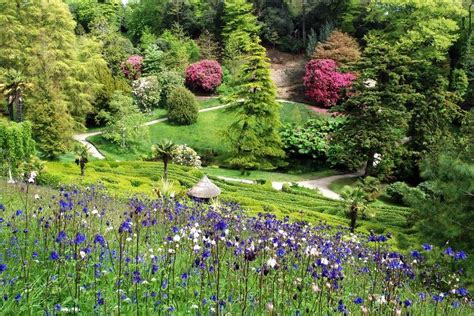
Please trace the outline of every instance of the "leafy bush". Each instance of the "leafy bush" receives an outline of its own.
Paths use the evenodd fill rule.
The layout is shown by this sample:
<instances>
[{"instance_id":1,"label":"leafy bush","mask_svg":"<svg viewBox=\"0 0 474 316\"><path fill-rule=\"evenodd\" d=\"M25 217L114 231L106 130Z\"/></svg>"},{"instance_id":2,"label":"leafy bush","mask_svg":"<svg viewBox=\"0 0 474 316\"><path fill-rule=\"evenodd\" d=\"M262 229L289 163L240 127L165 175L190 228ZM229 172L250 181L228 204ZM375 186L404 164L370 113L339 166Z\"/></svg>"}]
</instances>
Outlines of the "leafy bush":
<instances>
[{"instance_id":1,"label":"leafy bush","mask_svg":"<svg viewBox=\"0 0 474 316\"><path fill-rule=\"evenodd\" d=\"M330 118L328 119L313 119L309 120L302 126L297 126L290 124L285 125L280 134L286 152L291 155L296 155L309 156L315 159L319 159L326 160L330 146L330 134L338 129L342 125L343 120L339 118Z\"/></svg>"},{"instance_id":2,"label":"leafy bush","mask_svg":"<svg viewBox=\"0 0 474 316\"><path fill-rule=\"evenodd\" d=\"M212 92L221 84L223 75L221 67L217 61L211 60L203 60L196 63L190 65L186 70L186 84L191 88L198 91Z\"/></svg>"},{"instance_id":3,"label":"leafy bush","mask_svg":"<svg viewBox=\"0 0 474 316\"><path fill-rule=\"evenodd\" d=\"M422 201L425 197L425 193L421 190L419 188L411 187L404 182L396 182L387 186L385 190L386 194L396 203L403 204L409 206L415 204L420 201Z\"/></svg>"},{"instance_id":4,"label":"leafy bush","mask_svg":"<svg viewBox=\"0 0 474 316\"><path fill-rule=\"evenodd\" d=\"M198 103L196 98L193 93L184 87L176 87L171 93L168 99L168 117L170 122L180 125L188 125L192 124L196 122L198 117Z\"/></svg>"},{"instance_id":5,"label":"leafy bush","mask_svg":"<svg viewBox=\"0 0 474 316\"><path fill-rule=\"evenodd\" d=\"M121 64L121 69L125 77L131 80L135 80L139 78L141 75L142 69L143 57L139 55L132 55L126 61Z\"/></svg>"},{"instance_id":6,"label":"leafy bush","mask_svg":"<svg viewBox=\"0 0 474 316\"><path fill-rule=\"evenodd\" d=\"M133 82L133 94L139 107L143 111L149 111L153 109L158 107L160 103L161 91L161 86L156 76L150 76L146 77L142 77L138 79Z\"/></svg>"},{"instance_id":7,"label":"leafy bush","mask_svg":"<svg viewBox=\"0 0 474 316\"><path fill-rule=\"evenodd\" d=\"M359 46L356 40L347 34L337 30L334 30L331 34L327 41L317 44L314 53L313 58L318 59L331 59L335 61L339 66L355 62L359 59L361 54Z\"/></svg>"},{"instance_id":8,"label":"leafy bush","mask_svg":"<svg viewBox=\"0 0 474 316\"><path fill-rule=\"evenodd\" d=\"M330 107L334 105L342 98L344 90L349 88L356 77L353 73L343 73L338 71L335 60L329 59L322 59L320 60L312 60L306 64L306 73L304 77L304 85L306 89L305 93L308 98L322 106L326 107Z\"/></svg>"},{"instance_id":9,"label":"leafy bush","mask_svg":"<svg viewBox=\"0 0 474 316\"><path fill-rule=\"evenodd\" d=\"M184 79L182 75L175 71L165 71L159 74L159 81L161 88L160 105L164 108L168 108L168 98L172 90L178 87L184 87Z\"/></svg>"},{"instance_id":10,"label":"leafy bush","mask_svg":"<svg viewBox=\"0 0 474 316\"><path fill-rule=\"evenodd\" d=\"M179 145L175 147L171 154L172 156L172 161L176 164L193 167L197 168L201 167L201 160L197 153L191 148L186 145Z\"/></svg>"}]
</instances>

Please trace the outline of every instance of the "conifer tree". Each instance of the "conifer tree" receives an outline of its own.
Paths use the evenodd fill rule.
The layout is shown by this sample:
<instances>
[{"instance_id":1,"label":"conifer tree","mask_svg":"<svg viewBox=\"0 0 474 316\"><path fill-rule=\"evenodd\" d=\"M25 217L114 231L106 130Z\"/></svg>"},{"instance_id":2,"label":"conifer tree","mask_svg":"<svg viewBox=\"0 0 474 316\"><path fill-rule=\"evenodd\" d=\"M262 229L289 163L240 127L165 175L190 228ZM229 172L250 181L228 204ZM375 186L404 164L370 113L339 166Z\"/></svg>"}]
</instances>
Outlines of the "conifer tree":
<instances>
[{"instance_id":1,"label":"conifer tree","mask_svg":"<svg viewBox=\"0 0 474 316\"><path fill-rule=\"evenodd\" d=\"M265 49L260 44L259 37L255 37L246 47L248 53L240 70L238 81L238 86L231 98L232 102L229 110L235 113L237 120L230 126L228 134L234 149L234 156L229 162L243 170L250 169L272 169L284 165L283 159L285 155L282 149L282 144L279 134L279 129L281 125L279 113L279 105L276 101L276 89L270 77L269 64Z\"/></svg>"},{"instance_id":2,"label":"conifer tree","mask_svg":"<svg viewBox=\"0 0 474 316\"><path fill-rule=\"evenodd\" d=\"M376 156L381 157L383 163L377 167L384 167L389 170L395 155L400 148L403 139L406 135L410 116L407 107L415 103L420 97L411 86L410 81L414 74L410 72L411 59L399 53L384 41L380 41L374 38L370 38L369 45L366 49L362 61L358 64L358 68L362 73L358 83L357 92L336 110L346 113L346 120L342 127L335 135L335 140L339 145L339 149L335 155L339 161L356 169L366 163L365 175L373 175L377 172L374 167L377 163Z\"/></svg>"}]
</instances>

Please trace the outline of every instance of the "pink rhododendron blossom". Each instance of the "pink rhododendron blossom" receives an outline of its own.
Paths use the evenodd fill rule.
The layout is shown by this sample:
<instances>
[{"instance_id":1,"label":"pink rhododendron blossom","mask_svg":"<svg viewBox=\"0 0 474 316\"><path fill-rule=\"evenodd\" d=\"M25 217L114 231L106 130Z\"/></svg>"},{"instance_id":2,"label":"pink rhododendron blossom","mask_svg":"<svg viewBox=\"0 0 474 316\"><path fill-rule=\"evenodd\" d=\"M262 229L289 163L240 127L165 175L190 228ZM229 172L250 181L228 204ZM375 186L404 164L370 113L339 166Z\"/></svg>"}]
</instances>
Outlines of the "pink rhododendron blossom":
<instances>
[{"instance_id":1,"label":"pink rhododendron blossom","mask_svg":"<svg viewBox=\"0 0 474 316\"><path fill-rule=\"evenodd\" d=\"M306 89L305 93L307 97L325 107L330 107L336 104L342 96L343 89L350 88L351 84L356 78L355 74L351 73L345 73L339 72L335 61L331 59L319 59L317 60L312 60L306 64L306 71L304 79L304 85Z\"/></svg>"},{"instance_id":2,"label":"pink rhododendron blossom","mask_svg":"<svg viewBox=\"0 0 474 316\"><path fill-rule=\"evenodd\" d=\"M221 83L222 79L222 69L217 61L209 60L203 60L190 65L186 70L186 83L191 89L207 92L211 92L215 90Z\"/></svg>"},{"instance_id":3,"label":"pink rhododendron blossom","mask_svg":"<svg viewBox=\"0 0 474 316\"><path fill-rule=\"evenodd\" d=\"M129 79L134 80L138 79L141 75L143 59L143 57L139 55L132 55L126 61L121 64L121 68L123 73L125 77Z\"/></svg>"}]
</instances>

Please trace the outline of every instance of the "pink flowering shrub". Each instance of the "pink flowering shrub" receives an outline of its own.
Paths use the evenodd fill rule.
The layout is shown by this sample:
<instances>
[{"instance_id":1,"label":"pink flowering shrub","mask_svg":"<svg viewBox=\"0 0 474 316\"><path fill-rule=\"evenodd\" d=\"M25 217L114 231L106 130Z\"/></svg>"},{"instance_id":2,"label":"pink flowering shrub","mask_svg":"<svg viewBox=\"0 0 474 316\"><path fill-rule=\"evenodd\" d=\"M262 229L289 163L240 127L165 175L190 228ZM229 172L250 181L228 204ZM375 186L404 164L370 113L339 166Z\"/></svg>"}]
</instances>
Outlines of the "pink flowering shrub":
<instances>
[{"instance_id":1,"label":"pink flowering shrub","mask_svg":"<svg viewBox=\"0 0 474 316\"><path fill-rule=\"evenodd\" d=\"M195 90L207 92L212 92L221 84L222 80L222 69L218 62L211 60L202 60L190 65L186 70L186 84L191 88Z\"/></svg>"},{"instance_id":2,"label":"pink flowering shrub","mask_svg":"<svg viewBox=\"0 0 474 316\"><path fill-rule=\"evenodd\" d=\"M307 97L325 107L330 107L336 104L342 96L342 90L350 87L352 83L356 78L355 74L351 73L343 73L339 72L335 61L331 59L318 59L316 60L312 60L306 64L306 71L304 79L304 84L306 91L305 93Z\"/></svg>"},{"instance_id":3,"label":"pink flowering shrub","mask_svg":"<svg viewBox=\"0 0 474 316\"><path fill-rule=\"evenodd\" d=\"M124 62L122 62L121 67L122 71L124 75L127 79L134 80L138 79L141 75L143 59L143 57L139 55L132 55Z\"/></svg>"}]
</instances>

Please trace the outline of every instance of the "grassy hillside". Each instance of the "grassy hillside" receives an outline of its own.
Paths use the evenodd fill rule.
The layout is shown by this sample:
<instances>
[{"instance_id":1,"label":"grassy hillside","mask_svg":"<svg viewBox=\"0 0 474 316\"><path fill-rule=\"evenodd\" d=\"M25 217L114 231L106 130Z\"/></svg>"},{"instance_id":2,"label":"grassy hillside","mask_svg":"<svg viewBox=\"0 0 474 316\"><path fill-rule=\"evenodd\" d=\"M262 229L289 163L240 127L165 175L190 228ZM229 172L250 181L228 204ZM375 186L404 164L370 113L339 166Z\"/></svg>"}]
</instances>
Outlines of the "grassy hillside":
<instances>
[{"instance_id":1,"label":"grassy hillside","mask_svg":"<svg viewBox=\"0 0 474 316\"><path fill-rule=\"evenodd\" d=\"M227 182L209 175L213 182L221 188L223 192L220 198L224 200L238 202L251 214L266 211L270 212L280 217L288 216L292 220L303 220L316 223L322 220L334 225L347 225L349 221L345 218L343 202L330 200L319 195L316 191L292 187L287 192L277 191L268 184L253 185ZM96 161L88 164L85 178L79 177L79 168L72 163L48 162L46 172L40 179L42 183L55 186L63 184L90 185L101 183L109 189L111 194L121 197L129 197L134 194L153 196L153 188L161 178L163 171L161 162L128 162ZM403 247L414 241L415 237L406 226L406 216L410 214L410 209L396 206L378 205L371 208L366 219L359 221L359 231L366 232L373 230L378 233L387 232L394 234L396 240L400 242L399 246ZM200 170L171 165L169 172L171 179L179 183L183 192L197 182L204 173ZM399 236L404 232L407 236Z\"/></svg>"}]
</instances>

